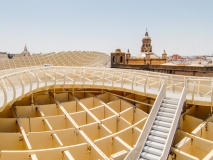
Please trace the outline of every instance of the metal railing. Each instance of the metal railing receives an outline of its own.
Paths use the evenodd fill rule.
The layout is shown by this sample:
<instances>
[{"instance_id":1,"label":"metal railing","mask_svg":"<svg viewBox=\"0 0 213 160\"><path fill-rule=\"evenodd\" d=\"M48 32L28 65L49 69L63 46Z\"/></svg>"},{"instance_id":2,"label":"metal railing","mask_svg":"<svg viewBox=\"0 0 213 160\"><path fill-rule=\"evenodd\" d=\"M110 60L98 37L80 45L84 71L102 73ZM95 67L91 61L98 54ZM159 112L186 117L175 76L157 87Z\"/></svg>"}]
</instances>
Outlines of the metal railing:
<instances>
[{"instance_id":1,"label":"metal railing","mask_svg":"<svg viewBox=\"0 0 213 160\"><path fill-rule=\"evenodd\" d=\"M27 94L29 94L38 89L46 88L50 87L54 87L58 85L63 85L69 87L84 87L105 89L114 89L126 91L134 93L137 92L141 93L147 96L152 95L157 95L164 79L167 79L166 86L166 90L175 96L176 95L180 95L185 86L187 90L187 100L191 101L191 103L195 103L195 101L203 101L209 105L213 107L213 78L207 77L194 77L175 75L166 74L146 71L138 70L115 69L109 68L76 67L56 66L58 67L51 66L53 67L29 67L20 69L8 70L3 71L5 72L0 72L0 111L4 110L4 107Z\"/></svg>"}]
</instances>

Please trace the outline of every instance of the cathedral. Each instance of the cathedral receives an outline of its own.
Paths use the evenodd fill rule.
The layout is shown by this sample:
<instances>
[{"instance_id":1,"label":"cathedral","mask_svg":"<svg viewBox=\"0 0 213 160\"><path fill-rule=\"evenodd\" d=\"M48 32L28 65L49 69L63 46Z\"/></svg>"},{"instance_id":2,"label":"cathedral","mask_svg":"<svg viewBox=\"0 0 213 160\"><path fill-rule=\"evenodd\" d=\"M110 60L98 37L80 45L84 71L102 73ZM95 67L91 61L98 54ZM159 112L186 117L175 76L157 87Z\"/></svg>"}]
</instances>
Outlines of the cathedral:
<instances>
[{"instance_id":1,"label":"cathedral","mask_svg":"<svg viewBox=\"0 0 213 160\"><path fill-rule=\"evenodd\" d=\"M165 51L164 49L164 51L161 58L157 56L157 55L152 52L151 37L150 39L149 35L147 30L144 37L142 40L142 44L140 52L140 54L135 57L132 57L128 49L127 53L121 52L121 50L120 49L116 49L116 51L112 53L111 54L111 66L114 67L118 65L118 64L125 65L158 65L166 63L167 59L167 55Z\"/></svg>"},{"instance_id":2,"label":"cathedral","mask_svg":"<svg viewBox=\"0 0 213 160\"><path fill-rule=\"evenodd\" d=\"M198 67L184 65L177 65L173 64L168 65L167 60L167 54L164 49L164 51L161 57L158 56L154 53L153 53L151 41L151 36L150 38L147 30L144 37L143 36L140 52L141 53L136 56L131 56L131 54L128 49L127 53L123 52L119 49L116 49L115 52L111 53L111 68L133 69L142 70L164 73L181 75L192 76L207 76L212 77L213 75L213 66L202 66Z\"/></svg>"},{"instance_id":3,"label":"cathedral","mask_svg":"<svg viewBox=\"0 0 213 160\"><path fill-rule=\"evenodd\" d=\"M31 55L27 48L26 43L24 49L21 53L17 54L9 54L11 53L7 54L7 58L12 59L16 57L30 56L31 56Z\"/></svg>"},{"instance_id":4,"label":"cathedral","mask_svg":"<svg viewBox=\"0 0 213 160\"><path fill-rule=\"evenodd\" d=\"M29 56L30 54L31 53L27 50L26 43L24 49L24 51L20 54L23 56Z\"/></svg>"}]
</instances>

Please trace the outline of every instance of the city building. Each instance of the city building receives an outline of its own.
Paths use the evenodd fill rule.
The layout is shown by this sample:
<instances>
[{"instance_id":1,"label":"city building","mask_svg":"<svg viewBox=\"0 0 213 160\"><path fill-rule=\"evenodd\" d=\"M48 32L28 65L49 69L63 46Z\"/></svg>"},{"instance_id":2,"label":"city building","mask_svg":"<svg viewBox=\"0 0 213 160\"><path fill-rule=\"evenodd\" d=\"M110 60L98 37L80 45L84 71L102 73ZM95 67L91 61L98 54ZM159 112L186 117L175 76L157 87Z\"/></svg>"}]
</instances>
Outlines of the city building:
<instances>
[{"instance_id":1,"label":"city building","mask_svg":"<svg viewBox=\"0 0 213 160\"><path fill-rule=\"evenodd\" d=\"M116 51L112 53L111 54L111 65L112 67L116 67L121 64L124 65L160 65L166 63L167 59L167 54L164 49L164 51L161 58L156 55L156 54L152 52L151 37L149 37L148 33L146 30L145 36L142 40L142 44L140 52L140 54L135 57L132 57L129 51L129 49L127 53L121 52L121 50L120 49L116 49Z\"/></svg>"},{"instance_id":2,"label":"city building","mask_svg":"<svg viewBox=\"0 0 213 160\"><path fill-rule=\"evenodd\" d=\"M7 56L7 52L0 52L0 59L5 58L9 58Z\"/></svg>"},{"instance_id":3,"label":"city building","mask_svg":"<svg viewBox=\"0 0 213 160\"><path fill-rule=\"evenodd\" d=\"M119 49L116 49L114 53L113 51L111 54L111 68L133 69L150 71L164 73L182 75L191 76L212 77L213 75L213 68L212 61L210 60L206 61L206 57L202 56L193 58L195 59L190 59L187 57L183 57L177 54L173 54L172 56L167 56L165 49L161 57L159 57L154 53L152 51L151 39L149 36L148 32L146 30L145 36L142 40L142 44L140 52L140 54L134 57L132 57L128 49L127 53L123 52Z\"/></svg>"}]
</instances>

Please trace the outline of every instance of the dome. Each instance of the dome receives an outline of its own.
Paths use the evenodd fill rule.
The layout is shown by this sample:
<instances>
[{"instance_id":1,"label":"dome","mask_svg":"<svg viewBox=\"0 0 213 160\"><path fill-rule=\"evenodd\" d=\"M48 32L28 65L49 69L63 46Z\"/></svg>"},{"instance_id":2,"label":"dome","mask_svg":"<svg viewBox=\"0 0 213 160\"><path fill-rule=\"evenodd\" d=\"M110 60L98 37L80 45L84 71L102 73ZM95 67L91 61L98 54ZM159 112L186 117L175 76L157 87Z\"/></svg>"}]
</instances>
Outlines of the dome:
<instances>
[{"instance_id":1,"label":"dome","mask_svg":"<svg viewBox=\"0 0 213 160\"><path fill-rule=\"evenodd\" d=\"M23 51L21 54L27 55L31 53L28 51Z\"/></svg>"},{"instance_id":2,"label":"dome","mask_svg":"<svg viewBox=\"0 0 213 160\"><path fill-rule=\"evenodd\" d=\"M152 39L148 36L146 36L142 39Z\"/></svg>"},{"instance_id":3,"label":"dome","mask_svg":"<svg viewBox=\"0 0 213 160\"><path fill-rule=\"evenodd\" d=\"M121 48L120 50L119 48L115 50L116 53L120 53L121 52Z\"/></svg>"},{"instance_id":4,"label":"dome","mask_svg":"<svg viewBox=\"0 0 213 160\"><path fill-rule=\"evenodd\" d=\"M143 40L146 39L150 39L151 41L151 36L150 38L147 31L145 34L145 38L144 36Z\"/></svg>"},{"instance_id":5,"label":"dome","mask_svg":"<svg viewBox=\"0 0 213 160\"><path fill-rule=\"evenodd\" d=\"M147 36L146 36L142 38L144 39L143 40L149 39L150 41L151 39L151 37Z\"/></svg>"},{"instance_id":6,"label":"dome","mask_svg":"<svg viewBox=\"0 0 213 160\"><path fill-rule=\"evenodd\" d=\"M24 51L20 54L25 56L26 55L30 55L30 53L27 49L26 45L25 44Z\"/></svg>"},{"instance_id":7,"label":"dome","mask_svg":"<svg viewBox=\"0 0 213 160\"><path fill-rule=\"evenodd\" d=\"M146 54L149 52L142 52L136 56L134 57L137 59L142 59L146 58ZM150 58L153 59L159 59L159 58L156 54L152 53L148 53L150 54Z\"/></svg>"}]
</instances>

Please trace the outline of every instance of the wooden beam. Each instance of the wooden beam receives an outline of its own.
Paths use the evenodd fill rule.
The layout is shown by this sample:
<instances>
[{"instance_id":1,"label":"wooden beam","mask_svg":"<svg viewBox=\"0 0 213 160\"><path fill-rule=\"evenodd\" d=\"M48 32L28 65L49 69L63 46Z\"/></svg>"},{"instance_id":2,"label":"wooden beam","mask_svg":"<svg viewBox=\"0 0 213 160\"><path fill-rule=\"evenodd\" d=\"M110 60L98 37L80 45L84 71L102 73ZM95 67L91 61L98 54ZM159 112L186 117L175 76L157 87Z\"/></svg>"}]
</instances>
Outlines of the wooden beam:
<instances>
[{"instance_id":1,"label":"wooden beam","mask_svg":"<svg viewBox=\"0 0 213 160\"><path fill-rule=\"evenodd\" d=\"M31 160L38 160L37 156L35 155L37 154L32 154L29 156Z\"/></svg>"},{"instance_id":2,"label":"wooden beam","mask_svg":"<svg viewBox=\"0 0 213 160\"><path fill-rule=\"evenodd\" d=\"M31 150L32 148L32 147L28 139L24 129L19 120L19 118L17 118L17 122L20 128L21 133L23 138L28 150Z\"/></svg>"},{"instance_id":3,"label":"wooden beam","mask_svg":"<svg viewBox=\"0 0 213 160\"><path fill-rule=\"evenodd\" d=\"M17 113L14 107L13 106L13 110L12 110L17 119L16 120L18 125L23 138L28 150L32 150L32 147L28 139L24 129L18 117L17 118Z\"/></svg>"},{"instance_id":4,"label":"wooden beam","mask_svg":"<svg viewBox=\"0 0 213 160\"><path fill-rule=\"evenodd\" d=\"M109 92L105 92L110 94L113 95L114 95L122 99L128 100L134 102L145 105L149 106L153 106L153 105L139 101L132 99L122 96Z\"/></svg>"},{"instance_id":5,"label":"wooden beam","mask_svg":"<svg viewBox=\"0 0 213 160\"><path fill-rule=\"evenodd\" d=\"M54 139L56 140L59 145L59 146L63 146L63 144L59 138L56 133L52 133L54 134L51 134Z\"/></svg>"},{"instance_id":6,"label":"wooden beam","mask_svg":"<svg viewBox=\"0 0 213 160\"><path fill-rule=\"evenodd\" d=\"M72 156L68 150L64 150L63 152L64 156L65 157L69 160L74 160L73 156Z\"/></svg>"}]
</instances>

